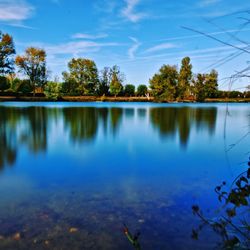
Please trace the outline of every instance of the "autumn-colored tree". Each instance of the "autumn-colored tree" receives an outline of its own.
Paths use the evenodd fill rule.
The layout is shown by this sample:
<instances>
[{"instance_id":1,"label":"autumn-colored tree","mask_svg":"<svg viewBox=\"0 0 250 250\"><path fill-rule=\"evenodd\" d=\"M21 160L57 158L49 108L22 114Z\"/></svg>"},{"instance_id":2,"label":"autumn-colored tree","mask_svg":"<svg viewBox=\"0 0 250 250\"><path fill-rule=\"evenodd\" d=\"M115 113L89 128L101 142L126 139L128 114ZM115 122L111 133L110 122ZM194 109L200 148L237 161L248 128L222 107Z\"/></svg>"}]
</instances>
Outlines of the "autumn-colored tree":
<instances>
[{"instance_id":1,"label":"autumn-colored tree","mask_svg":"<svg viewBox=\"0 0 250 250\"><path fill-rule=\"evenodd\" d=\"M65 82L75 86L74 87L74 88L78 88L73 92L77 92L82 95L91 95L96 93L98 82L98 71L95 62L91 60L82 58L76 58L78 59L73 58L68 64L69 72L63 72L63 77Z\"/></svg>"},{"instance_id":2,"label":"autumn-colored tree","mask_svg":"<svg viewBox=\"0 0 250 250\"><path fill-rule=\"evenodd\" d=\"M188 57L186 57L182 59L182 63L181 68L179 73L178 82L178 97L181 99L183 99L189 96L190 92L190 84L192 77L192 65L190 62L190 58Z\"/></svg>"},{"instance_id":3,"label":"autumn-colored tree","mask_svg":"<svg viewBox=\"0 0 250 250\"><path fill-rule=\"evenodd\" d=\"M20 71L27 75L29 77L30 83L33 89L33 94L35 97L35 92L36 86L43 86L46 82L47 75L46 64L46 52L42 49L31 47L30 47L25 50L25 54L22 56L17 56L15 61L17 66L19 67Z\"/></svg>"},{"instance_id":4,"label":"autumn-colored tree","mask_svg":"<svg viewBox=\"0 0 250 250\"><path fill-rule=\"evenodd\" d=\"M15 53L14 43L12 37L8 34L3 34L0 30L0 75L4 75L10 73L12 73L14 70L14 63L13 56Z\"/></svg>"}]
</instances>

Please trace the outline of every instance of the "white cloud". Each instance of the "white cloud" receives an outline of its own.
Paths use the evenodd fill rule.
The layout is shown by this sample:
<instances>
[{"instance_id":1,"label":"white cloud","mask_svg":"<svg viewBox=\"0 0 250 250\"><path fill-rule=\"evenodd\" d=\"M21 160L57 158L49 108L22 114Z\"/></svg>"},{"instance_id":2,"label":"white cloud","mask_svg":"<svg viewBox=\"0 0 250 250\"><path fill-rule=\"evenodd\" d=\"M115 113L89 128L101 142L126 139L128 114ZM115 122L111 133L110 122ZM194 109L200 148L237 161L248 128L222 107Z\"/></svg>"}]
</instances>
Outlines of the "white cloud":
<instances>
[{"instance_id":1,"label":"white cloud","mask_svg":"<svg viewBox=\"0 0 250 250\"><path fill-rule=\"evenodd\" d=\"M146 17L146 14L141 12L136 12L135 9L138 4L139 4L140 0L124 0L126 4L126 6L122 11L121 13L123 17L127 18L128 20L135 23Z\"/></svg>"},{"instance_id":2,"label":"white cloud","mask_svg":"<svg viewBox=\"0 0 250 250\"><path fill-rule=\"evenodd\" d=\"M0 0L0 21L9 22L11 23L16 22L20 22L25 20L31 17L33 10L34 12L34 7L28 4L26 1L22 0Z\"/></svg>"},{"instance_id":3,"label":"white cloud","mask_svg":"<svg viewBox=\"0 0 250 250\"><path fill-rule=\"evenodd\" d=\"M77 33L71 36L73 37L71 38L76 39L93 39L93 40L97 39L109 37L108 36L107 34L101 34L93 35L82 33Z\"/></svg>"},{"instance_id":4,"label":"white cloud","mask_svg":"<svg viewBox=\"0 0 250 250\"><path fill-rule=\"evenodd\" d=\"M135 54L138 49L139 48L141 44L137 39L133 37L129 37L133 42L134 44L129 48L128 53L129 59L133 59L132 60L135 58Z\"/></svg>"},{"instance_id":5,"label":"white cloud","mask_svg":"<svg viewBox=\"0 0 250 250\"><path fill-rule=\"evenodd\" d=\"M175 44L171 43L162 43L160 44L159 44L146 50L145 53L150 53L159 51L167 49L175 48L179 47Z\"/></svg>"}]
</instances>

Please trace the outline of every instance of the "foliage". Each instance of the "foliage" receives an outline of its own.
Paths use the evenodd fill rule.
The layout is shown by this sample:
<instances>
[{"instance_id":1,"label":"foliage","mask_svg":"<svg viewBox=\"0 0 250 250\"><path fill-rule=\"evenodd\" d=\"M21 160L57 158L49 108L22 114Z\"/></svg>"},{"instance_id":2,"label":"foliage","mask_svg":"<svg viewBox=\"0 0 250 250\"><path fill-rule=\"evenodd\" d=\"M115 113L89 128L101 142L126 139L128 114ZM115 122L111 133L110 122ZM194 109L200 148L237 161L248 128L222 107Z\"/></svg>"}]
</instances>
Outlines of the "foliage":
<instances>
[{"instance_id":1,"label":"foliage","mask_svg":"<svg viewBox=\"0 0 250 250\"><path fill-rule=\"evenodd\" d=\"M12 37L8 34L3 34L0 30L0 75L4 75L8 73L10 73L14 71L14 63L13 56L15 53L14 43Z\"/></svg>"},{"instance_id":2,"label":"foliage","mask_svg":"<svg viewBox=\"0 0 250 250\"><path fill-rule=\"evenodd\" d=\"M78 59L73 58L68 64L69 72L63 72L63 77L65 82L69 86L65 88L63 89L69 89L71 93L76 92L82 95L92 95L96 93L98 82L98 71L95 62L91 60L82 58L76 58Z\"/></svg>"},{"instance_id":3,"label":"foliage","mask_svg":"<svg viewBox=\"0 0 250 250\"><path fill-rule=\"evenodd\" d=\"M7 90L10 86L10 84L7 78L3 76L0 76L0 91L2 91Z\"/></svg>"},{"instance_id":4,"label":"foliage","mask_svg":"<svg viewBox=\"0 0 250 250\"><path fill-rule=\"evenodd\" d=\"M125 85L124 91L124 95L127 96L134 96L135 94L135 86L131 84L126 84L128 85Z\"/></svg>"},{"instance_id":5,"label":"foliage","mask_svg":"<svg viewBox=\"0 0 250 250\"><path fill-rule=\"evenodd\" d=\"M145 96L147 94L148 90L148 89L146 85L139 85L137 88L137 96Z\"/></svg>"},{"instance_id":6,"label":"foliage","mask_svg":"<svg viewBox=\"0 0 250 250\"><path fill-rule=\"evenodd\" d=\"M105 95L105 96L109 95L109 90L112 79L112 69L108 67L105 67L100 73L99 82L97 90L97 94L100 96Z\"/></svg>"},{"instance_id":7,"label":"foliage","mask_svg":"<svg viewBox=\"0 0 250 250\"><path fill-rule=\"evenodd\" d=\"M190 84L192 77L192 65L190 62L190 58L188 57L186 57L182 59L182 63L178 78L178 97L181 99L183 99L189 96L190 92Z\"/></svg>"},{"instance_id":8,"label":"foliage","mask_svg":"<svg viewBox=\"0 0 250 250\"><path fill-rule=\"evenodd\" d=\"M158 73L154 75L152 79L149 80L153 95L157 98L159 98L165 100L172 101L175 99L176 95L176 91L178 79L178 74L176 66L167 65L163 65L160 69Z\"/></svg>"},{"instance_id":9,"label":"foliage","mask_svg":"<svg viewBox=\"0 0 250 250\"><path fill-rule=\"evenodd\" d=\"M27 94L32 92L32 90L33 90L29 80L21 80L17 78L15 80L14 78L13 85L13 90L18 93L18 92L20 93Z\"/></svg>"},{"instance_id":10,"label":"foliage","mask_svg":"<svg viewBox=\"0 0 250 250\"><path fill-rule=\"evenodd\" d=\"M61 88L61 92L66 95L68 94L70 95L74 95L72 96L78 95L80 94L78 88L78 84L73 80L69 79L69 80L63 82Z\"/></svg>"},{"instance_id":11,"label":"foliage","mask_svg":"<svg viewBox=\"0 0 250 250\"><path fill-rule=\"evenodd\" d=\"M16 59L16 64L19 68L21 72L25 73L29 78L31 85L33 89L33 95L35 95L35 90L37 86L43 86L46 82L47 75L46 68L46 53L43 49L33 48L35 47L30 47L28 48L27 48L24 55L22 56L17 56Z\"/></svg>"},{"instance_id":12,"label":"foliage","mask_svg":"<svg viewBox=\"0 0 250 250\"><path fill-rule=\"evenodd\" d=\"M231 98L239 98L244 97L243 93L242 93L239 91L231 91L228 93L228 97Z\"/></svg>"},{"instance_id":13,"label":"foliage","mask_svg":"<svg viewBox=\"0 0 250 250\"><path fill-rule=\"evenodd\" d=\"M115 97L120 94L123 88L123 85L122 85L124 78L123 80L123 75L120 71L119 67L115 65L115 66L112 67L111 79L110 86L110 94L115 96Z\"/></svg>"},{"instance_id":14,"label":"foliage","mask_svg":"<svg viewBox=\"0 0 250 250\"><path fill-rule=\"evenodd\" d=\"M44 93L47 98L51 100L58 100L58 99L61 95L61 84L60 84L56 82L50 82L52 81L48 82L45 86L45 88Z\"/></svg>"},{"instance_id":15,"label":"foliage","mask_svg":"<svg viewBox=\"0 0 250 250\"><path fill-rule=\"evenodd\" d=\"M194 239L198 239L199 233L205 225L209 225L213 230L221 236L224 249L225 248L229 248L231 249L237 246L241 249L249 249L250 245L250 223L249 219L250 203L250 159L249 157L248 165L248 169L235 178L235 179L228 190L224 190L226 185L225 182L215 188L215 192L217 193L219 201L223 204L223 212L221 216L217 219L209 219L204 216L200 208L196 205L192 207L193 213L201 219L202 223L198 229L193 229L192 236Z\"/></svg>"},{"instance_id":16,"label":"foliage","mask_svg":"<svg viewBox=\"0 0 250 250\"><path fill-rule=\"evenodd\" d=\"M196 78L194 79L193 80L193 92L197 101L200 102L204 101L206 97L205 94L205 85L206 75L204 74L199 74L201 73L197 74Z\"/></svg>"},{"instance_id":17,"label":"foliage","mask_svg":"<svg viewBox=\"0 0 250 250\"><path fill-rule=\"evenodd\" d=\"M208 98L213 98L217 97L218 85L218 72L212 69L210 73L206 75L205 88L205 97Z\"/></svg>"}]
</instances>

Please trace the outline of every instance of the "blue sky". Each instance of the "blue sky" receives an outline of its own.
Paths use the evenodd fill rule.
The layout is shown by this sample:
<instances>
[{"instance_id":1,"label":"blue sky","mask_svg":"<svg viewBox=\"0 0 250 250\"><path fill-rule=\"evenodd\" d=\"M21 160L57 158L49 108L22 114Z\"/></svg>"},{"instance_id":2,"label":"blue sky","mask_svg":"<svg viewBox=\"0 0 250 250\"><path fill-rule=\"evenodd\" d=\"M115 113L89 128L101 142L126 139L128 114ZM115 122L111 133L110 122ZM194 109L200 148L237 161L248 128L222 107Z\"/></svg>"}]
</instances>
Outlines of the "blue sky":
<instances>
[{"instance_id":1,"label":"blue sky","mask_svg":"<svg viewBox=\"0 0 250 250\"><path fill-rule=\"evenodd\" d=\"M216 38L227 42L241 48L247 48L250 36L250 24L248 25L246 19L250 19L250 13L245 12L250 9L250 2L246 0L183 0L179 1L169 0L42 0L0 0L0 30L10 33L14 37L17 53L21 55L27 46L34 46L46 49L48 66L51 71L51 79L55 76L61 77L61 72L67 69L67 63L73 57L82 57L92 59L96 62L99 69L117 64L126 75L126 83L138 84L148 84L148 80L159 69L162 64L175 64L179 66L181 59L185 56L191 56L194 72L208 72L213 66L219 71L221 88L228 88L228 82L223 79L249 66L250 67L249 53L237 54L238 50L183 28L183 26L205 32ZM250 84L246 77L234 83L233 88L238 89ZM235 55L234 59L220 66L220 61L231 55Z\"/></svg>"}]
</instances>

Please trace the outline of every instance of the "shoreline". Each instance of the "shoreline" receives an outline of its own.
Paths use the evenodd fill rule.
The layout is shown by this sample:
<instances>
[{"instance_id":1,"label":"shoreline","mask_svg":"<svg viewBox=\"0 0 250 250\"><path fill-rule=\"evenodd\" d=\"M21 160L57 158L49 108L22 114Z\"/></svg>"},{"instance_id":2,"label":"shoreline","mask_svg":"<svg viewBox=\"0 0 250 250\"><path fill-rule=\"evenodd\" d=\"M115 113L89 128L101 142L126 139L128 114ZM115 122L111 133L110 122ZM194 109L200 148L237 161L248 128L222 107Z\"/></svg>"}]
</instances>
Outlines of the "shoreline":
<instances>
[{"instance_id":1,"label":"shoreline","mask_svg":"<svg viewBox=\"0 0 250 250\"><path fill-rule=\"evenodd\" d=\"M102 97L90 96L64 96L57 100L51 100L45 97L29 97L25 96L21 97L7 96L0 96L0 102L139 102L160 103L199 103L201 102L192 101L188 100L176 101L162 101L156 100L152 97L149 98L145 97L106 97L100 96ZM226 99L218 98L215 98L211 99L207 99L203 102L202 103L248 103L250 102L250 98L224 98Z\"/></svg>"}]
</instances>

